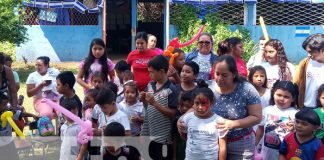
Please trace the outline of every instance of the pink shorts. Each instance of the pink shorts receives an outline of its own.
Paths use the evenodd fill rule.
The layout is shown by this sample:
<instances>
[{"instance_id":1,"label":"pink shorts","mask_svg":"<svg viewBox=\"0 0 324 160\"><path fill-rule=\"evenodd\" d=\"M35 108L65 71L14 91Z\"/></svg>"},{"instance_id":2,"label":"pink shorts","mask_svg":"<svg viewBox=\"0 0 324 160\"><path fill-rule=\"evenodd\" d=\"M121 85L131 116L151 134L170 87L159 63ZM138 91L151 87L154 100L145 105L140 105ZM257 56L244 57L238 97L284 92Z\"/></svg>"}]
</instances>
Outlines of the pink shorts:
<instances>
[{"instance_id":1,"label":"pink shorts","mask_svg":"<svg viewBox=\"0 0 324 160\"><path fill-rule=\"evenodd\" d=\"M53 119L54 115L54 111L56 114L57 115L59 115L59 112L55 110L47 104L40 101L42 100L40 99L36 100L34 100L34 105L35 111L39 113L39 116L46 116L50 118L51 119ZM57 101L56 103L58 103Z\"/></svg>"}]
</instances>

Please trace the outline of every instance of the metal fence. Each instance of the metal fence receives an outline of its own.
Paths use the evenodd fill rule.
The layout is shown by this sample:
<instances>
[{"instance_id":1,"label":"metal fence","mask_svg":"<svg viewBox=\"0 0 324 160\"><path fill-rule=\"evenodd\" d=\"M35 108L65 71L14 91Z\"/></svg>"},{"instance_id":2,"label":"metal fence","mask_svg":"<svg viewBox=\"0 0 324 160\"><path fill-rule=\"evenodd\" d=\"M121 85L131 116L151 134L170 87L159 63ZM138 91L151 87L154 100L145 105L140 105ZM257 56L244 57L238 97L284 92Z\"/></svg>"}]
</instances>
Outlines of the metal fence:
<instances>
[{"instance_id":1,"label":"metal fence","mask_svg":"<svg viewBox=\"0 0 324 160\"><path fill-rule=\"evenodd\" d=\"M137 19L138 21L147 22L163 22L164 20L163 13L164 7L164 3L152 3L148 2L144 3L145 2L139 2L137 5Z\"/></svg>"},{"instance_id":2,"label":"metal fence","mask_svg":"<svg viewBox=\"0 0 324 160\"><path fill-rule=\"evenodd\" d=\"M257 17L262 16L263 16L264 20L267 25L323 25L324 23L324 3L274 3L270 1L272 0L258 0L257 7ZM257 20L257 25L259 25L259 20Z\"/></svg>"},{"instance_id":3,"label":"metal fence","mask_svg":"<svg viewBox=\"0 0 324 160\"><path fill-rule=\"evenodd\" d=\"M99 20L98 17L98 13L87 13L83 14L72 8L70 9L65 8L53 9L43 9L39 8L25 7L25 13L24 24L27 25L98 25Z\"/></svg>"}]
</instances>

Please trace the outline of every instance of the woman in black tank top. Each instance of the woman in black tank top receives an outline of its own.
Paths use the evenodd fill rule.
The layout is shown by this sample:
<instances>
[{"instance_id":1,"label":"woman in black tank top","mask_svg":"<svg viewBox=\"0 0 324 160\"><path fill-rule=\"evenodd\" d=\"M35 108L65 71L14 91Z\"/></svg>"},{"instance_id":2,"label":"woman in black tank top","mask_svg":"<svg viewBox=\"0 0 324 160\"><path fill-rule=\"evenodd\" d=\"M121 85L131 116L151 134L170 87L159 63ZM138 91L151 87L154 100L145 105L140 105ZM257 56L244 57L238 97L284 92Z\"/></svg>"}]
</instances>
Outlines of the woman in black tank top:
<instances>
[{"instance_id":1,"label":"woman in black tank top","mask_svg":"<svg viewBox=\"0 0 324 160\"><path fill-rule=\"evenodd\" d=\"M15 83L13 74L11 69L8 67L4 65L5 59L5 54L1 52L0 53L0 92L5 93L3 92L10 93L9 98L10 96L10 103L14 112L16 111L17 103L17 94L16 83Z\"/></svg>"}]
</instances>

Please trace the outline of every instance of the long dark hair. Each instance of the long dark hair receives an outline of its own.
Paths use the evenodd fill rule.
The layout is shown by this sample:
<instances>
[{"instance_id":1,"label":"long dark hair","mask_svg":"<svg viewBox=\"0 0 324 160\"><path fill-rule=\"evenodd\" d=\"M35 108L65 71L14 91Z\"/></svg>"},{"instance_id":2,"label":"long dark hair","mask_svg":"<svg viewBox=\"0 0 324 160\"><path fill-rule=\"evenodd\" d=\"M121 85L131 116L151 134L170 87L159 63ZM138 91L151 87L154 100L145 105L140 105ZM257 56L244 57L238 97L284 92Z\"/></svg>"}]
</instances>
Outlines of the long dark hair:
<instances>
[{"instance_id":1,"label":"long dark hair","mask_svg":"<svg viewBox=\"0 0 324 160\"><path fill-rule=\"evenodd\" d=\"M99 64L103 65L102 66L102 70L101 70L103 74L107 77L108 75L107 55L105 47L105 44L103 40L99 38L95 38L97 39L93 39L90 46L89 51L88 57L85 59L84 70L84 80L87 80L89 76L90 72L90 67L93 63L95 61L95 57L93 55L92 51L92 47L95 45L99 45L103 47L104 49L104 53L99 59Z\"/></svg>"},{"instance_id":2,"label":"long dark hair","mask_svg":"<svg viewBox=\"0 0 324 160\"><path fill-rule=\"evenodd\" d=\"M225 62L228 66L229 71L234 75L234 79L233 80L234 82L238 82L240 83L246 81L246 79L238 74L238 72L235 59L229 54L224 54L226 55L219 56L215 62L214 65L215 68L217 64L222 62L225 61Z\"/></svg>"},{"instance_id":3,"label":"long dark hair","mask_svg":"<svg viewBox=\"0 0 324 160\"><path fill-rule=\"evenodd\" d=\"M277 57L279 68L279 73L280 80L288 80L288 81L292 80L292 74L289 67L287 66L287 62L289 62L285 52L284 46L283 45L279 40L275 39L272 39L265 43L265 47L268 46L270 46L274 48L277 52Z\"/></svg>"},{"instance_id":4,"label":"long dark hair","mask_svg":"<svg viewBox=\"0 0 324 160\"><path fill-rule=\"evenodd\" d=\"M50 65L49 67L50 59L48 56L41 56L36 59L38 60L42 60L45 66L47 66L49 69Z\"/></svg>"}]
</instances>

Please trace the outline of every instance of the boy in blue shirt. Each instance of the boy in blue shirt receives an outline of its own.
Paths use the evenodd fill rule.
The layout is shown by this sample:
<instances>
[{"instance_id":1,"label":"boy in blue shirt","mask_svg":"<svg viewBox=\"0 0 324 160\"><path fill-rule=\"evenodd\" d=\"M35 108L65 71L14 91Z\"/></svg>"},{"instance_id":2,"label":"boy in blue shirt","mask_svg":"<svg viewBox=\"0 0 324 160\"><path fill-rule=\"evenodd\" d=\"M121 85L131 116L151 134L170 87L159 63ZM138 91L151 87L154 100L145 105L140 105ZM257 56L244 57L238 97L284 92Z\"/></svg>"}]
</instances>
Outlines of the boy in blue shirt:
<instances>
[{"instance_id":1,"label":"boy in blue shirt","mask_svg":"<svg viewBox=\"0 0 324 160\"><path fill-rule=\"evenodd\" d=\"M318 139L314 136L314 132L317 130L320 125L320 120L318 116L314 110L309 108L305 108L295 114L295 132L290 133L286 136L281 144L279 151L280 155L279 159L282 160L298 159L307 160L311 160L315 159L316 152L317 152L320 147L321 143L319 139Z\"/></svg>"}]
</instances>

